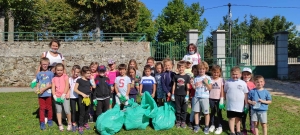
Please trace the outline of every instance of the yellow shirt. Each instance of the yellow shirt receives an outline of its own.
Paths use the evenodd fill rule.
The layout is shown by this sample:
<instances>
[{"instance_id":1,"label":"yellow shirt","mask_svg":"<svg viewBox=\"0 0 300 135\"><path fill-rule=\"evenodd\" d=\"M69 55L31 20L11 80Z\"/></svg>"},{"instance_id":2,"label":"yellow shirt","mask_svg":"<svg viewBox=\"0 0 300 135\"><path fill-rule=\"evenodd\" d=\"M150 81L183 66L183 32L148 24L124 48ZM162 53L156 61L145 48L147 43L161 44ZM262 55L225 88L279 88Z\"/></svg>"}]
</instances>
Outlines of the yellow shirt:
<instances>
[{"instance_id":1,"label":"yellow shirt","mask_svg":"<svg viewBox=\"0 0 300 135\"><path fill-rule=\"evenodd\" d=\"M191 77L193 77L194 76L192 72L192 69L185 69L185 71L184 72Z\"/></svg>"}]
</instances>

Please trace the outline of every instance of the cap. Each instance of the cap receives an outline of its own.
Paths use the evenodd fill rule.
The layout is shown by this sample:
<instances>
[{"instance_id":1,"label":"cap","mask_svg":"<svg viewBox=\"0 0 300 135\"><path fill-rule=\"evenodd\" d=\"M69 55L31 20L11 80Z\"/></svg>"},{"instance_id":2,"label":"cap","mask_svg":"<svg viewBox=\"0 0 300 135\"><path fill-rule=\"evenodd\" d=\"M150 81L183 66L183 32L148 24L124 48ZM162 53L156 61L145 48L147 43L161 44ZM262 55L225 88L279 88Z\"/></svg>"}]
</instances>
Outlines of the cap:
<instances>
[{"instance_id":1,"label":"cap","mask_svg":"<svg viewBox=\"0 0 300 135\"><path fill-rule=\"evenodd\" d=\"M108 60L108 64L114 64L116 62L113 60Z\"/></svg>"},{"instance_id":2,"label":"cap","mask_svg":"<svg viewBox=\"0 0 300 135\"><path fill-rule=\"evenodd\" d=\"M98 71L106 71L106 67L104 65L100 65L98 68Z\"/></svg>"},{"instance_id":3,"label":"cap","mask_svg":"<svg viewBox=\"0 0 300 135\"><path fill-rule=\"evenodd\" d=\"M193 60L192 59L189 59L185 61L188 62L192 64L193 64Z\"/></svg>"},{"instance_id":4,"label":"cap","mask_svg":"<svg viewBox=\"0 0 300 135\"><path fill-rule=\"evenodd\" d=\"M252 70L251 69L246 67L245 69L244 67L242 72L248 72L252 74Z\"/></svg>"}]
</instances>

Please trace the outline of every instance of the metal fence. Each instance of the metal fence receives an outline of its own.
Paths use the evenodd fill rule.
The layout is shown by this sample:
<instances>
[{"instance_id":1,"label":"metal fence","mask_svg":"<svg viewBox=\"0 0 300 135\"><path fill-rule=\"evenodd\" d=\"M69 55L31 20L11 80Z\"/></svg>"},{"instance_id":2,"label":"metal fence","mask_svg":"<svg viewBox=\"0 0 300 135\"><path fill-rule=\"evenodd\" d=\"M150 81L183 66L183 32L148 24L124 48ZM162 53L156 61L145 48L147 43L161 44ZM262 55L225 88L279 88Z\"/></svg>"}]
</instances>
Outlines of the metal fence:
<instances>
[{"instance_id":1,"label":"metal fence","mask_svg":"<svg viewBox=\"0 0 300 135\"><path fill-rule=\"evenodd\" d=\"M183 41L184 42L151 42L151 56L155 58L156 61L161 61L165 58L169 58L173 60L181 60L184 56L186 54L186 50L187 42Z\"/></svg>"},{"instance_id":2,"label":"metal fence","mask_svg":"<svg viewBox=\"0 0 300 135\"><path fill-rule=\"evenodd\" d=\"M58 39L65 42L80 41L97 41L106 42L117 41L128 42L133 41L135 42L146 41L146 34L142 33L100 33L100 35L97 33L91 33L93 32L85 33L65 33L45 32L15 32L11 33L7 32L1 32L0 35L1 35L1 39L0 40L4 41L8 41L10 39L14 41L49 41L54 38Z\"/></svg>"}]
</instances>

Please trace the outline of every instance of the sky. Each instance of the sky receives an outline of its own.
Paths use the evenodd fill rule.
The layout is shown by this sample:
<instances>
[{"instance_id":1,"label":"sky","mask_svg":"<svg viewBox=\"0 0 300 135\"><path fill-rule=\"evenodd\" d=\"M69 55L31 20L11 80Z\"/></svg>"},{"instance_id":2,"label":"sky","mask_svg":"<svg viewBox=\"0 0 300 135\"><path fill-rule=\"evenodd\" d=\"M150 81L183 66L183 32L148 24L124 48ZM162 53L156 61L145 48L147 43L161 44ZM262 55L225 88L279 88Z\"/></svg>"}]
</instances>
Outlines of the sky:
<instances>
[{"instance_id":1,"label":"sky","mask_svg":"<svg viewBox=\"0 0 300 135\"><path fill-rule=\"evenodd\" d=\"M232 17L233 20L237 18L244 20L244 15L252 15L256 16L260 18L271 18L276 15L286 16L287 21L293 22L299 32L300 30L300 0L184 0L186 4L190 5L193 3L199 2L201 7L202 5L206 10L201 18L206 18L209 23L203 34L205 37L210 35L211 30L216 30L218 25L223 21L223 16L228 15L228 6L224 6L223 5L228 5L228 3L231 3L231 7ZM153 19L155 19L162 11L162 9L166 7L169 0L140 0L152 11ZM256 7L236 6L233 5L246 5L257 6L280 7L298 7L296 8L270 8ZM213 8L213 7L223 6L218 8Z\"/></svg>"}]
</instances>

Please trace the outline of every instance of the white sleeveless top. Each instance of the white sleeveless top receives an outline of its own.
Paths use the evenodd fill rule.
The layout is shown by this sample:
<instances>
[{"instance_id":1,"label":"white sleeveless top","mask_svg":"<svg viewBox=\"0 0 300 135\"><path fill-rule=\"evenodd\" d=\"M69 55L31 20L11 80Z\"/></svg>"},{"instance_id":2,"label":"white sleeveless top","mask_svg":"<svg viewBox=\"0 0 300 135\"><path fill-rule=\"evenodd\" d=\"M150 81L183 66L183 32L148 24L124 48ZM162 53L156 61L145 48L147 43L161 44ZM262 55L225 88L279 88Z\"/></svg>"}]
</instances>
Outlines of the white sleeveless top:
<instances>
[{"instance_id":1,"label":"white sleeveless top","mask_svg":"<svg viewBox=\"0 0 300 135\"><path fill-rule=\"evenodd\" d=\"M64 58L62 54L59 54L55 57L51 55L49 51L48 52L46 57L46 52L43 52L43 55L47 58L49 59L50 63L49 67L50 66L54 66L58 63L62 63L63 60L64 62Z\"/></svg>"}]
</instances>

